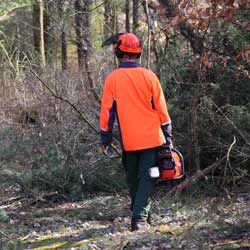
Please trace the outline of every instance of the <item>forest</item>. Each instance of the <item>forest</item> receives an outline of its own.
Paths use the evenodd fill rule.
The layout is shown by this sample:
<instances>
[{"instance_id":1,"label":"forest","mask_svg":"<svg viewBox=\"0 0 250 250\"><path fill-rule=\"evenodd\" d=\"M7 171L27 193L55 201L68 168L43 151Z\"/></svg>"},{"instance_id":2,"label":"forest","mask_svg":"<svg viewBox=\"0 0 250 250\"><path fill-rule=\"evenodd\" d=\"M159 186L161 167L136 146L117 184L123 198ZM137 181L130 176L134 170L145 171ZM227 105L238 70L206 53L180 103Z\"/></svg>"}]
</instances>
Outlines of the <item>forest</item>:
<instances>
[{"instance_id":1,"label":"forest","mask_svg":"<svg viewBox=\"0 0 250 250\"><path fill-rule=\"evenodd\" d=\"M245 250L250 249L250 81L250 0L65 0L0 0L0 250L34 249L38 250L65 249L97 250L102 249L141 249L166 250L170 249L215 250L229 249ZM183 155L186 175L181 179L158 183L153 206L153 225L150 230L134 234L129 231L129 200L124 170L122 166L118 123L114 128L113 146L117 157L110 159L102 155L99 122L101 96L106 76L118 67L118 61L111 46L102 47L103 41L120 32L134 33L141 39L143 51L140 60L142 66L155 72L161 84L173 125L173 144Z\"/></svg>"}]
</instances>

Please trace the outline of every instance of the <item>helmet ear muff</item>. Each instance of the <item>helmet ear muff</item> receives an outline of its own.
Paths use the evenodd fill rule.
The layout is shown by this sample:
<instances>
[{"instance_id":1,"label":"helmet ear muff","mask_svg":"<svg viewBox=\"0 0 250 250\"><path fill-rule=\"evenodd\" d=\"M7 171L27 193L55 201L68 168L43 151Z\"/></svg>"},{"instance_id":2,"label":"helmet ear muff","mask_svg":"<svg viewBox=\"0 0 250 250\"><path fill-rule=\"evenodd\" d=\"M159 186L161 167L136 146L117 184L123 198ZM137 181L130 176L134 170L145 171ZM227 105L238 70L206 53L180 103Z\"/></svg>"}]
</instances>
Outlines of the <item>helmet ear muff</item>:
<instances>
[{"instance_id":1,"label":"helmet ear muff","mask_svg":"<svg viewBox=\"0 0 250 250\"><path fill-rule=\"evenodd\" d=\"M118 59L119 57L119 59L124 57L124 52L122 52L119 48L115 48L115 54Z\"/></svg>"},{"instance_id":2,"label":"helmet ear muff","mask_svg":"<svg viewBox=\"0 0 250 250\"><path fill-rule=\"evenodd\" d=\"M119 47L121 44L121 40L119 40L118 43L117 43L115 48L114 51L117 58L123 58L124 54L124 52L122 52L119 48Z\"/></svg>"}]
</instances>

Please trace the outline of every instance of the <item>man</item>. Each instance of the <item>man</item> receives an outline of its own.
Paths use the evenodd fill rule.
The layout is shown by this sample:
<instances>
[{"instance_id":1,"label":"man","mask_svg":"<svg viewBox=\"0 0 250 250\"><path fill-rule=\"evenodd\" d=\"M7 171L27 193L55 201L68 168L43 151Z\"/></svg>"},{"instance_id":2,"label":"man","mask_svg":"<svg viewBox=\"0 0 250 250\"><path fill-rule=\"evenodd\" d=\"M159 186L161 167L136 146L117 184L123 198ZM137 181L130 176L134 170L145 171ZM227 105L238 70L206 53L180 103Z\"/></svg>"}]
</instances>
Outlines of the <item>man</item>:
<instances>
[{"instance_id":1,"label":"man","mask_svg":"<svg viewBox=\"0 0 250 250\"><path fill-rule=\"evenodd\" d=\"M155 74L151 71L142 67L137 61L140 57L142 50L140 41L137 36L131 33L124 33L112 38L110 42L114 44L114 50L119 62L119 68L108 75L105 81L101 105L100 121L101 133L100 131L104 154L108 154L108 150L112 139L112 131L114 122L116 116L118 121L121 138L121 143L123 151L122 161L126 171L126 177L131 199L131 209L132 213L131 224L131 230L134 231L147 226L150 219L150 207L155 185L155 179L151 178L149 173L149 169L156 166L157 162L159 147L165 144L165 149L170 152L171 142L171 123L162 89L158 79Z\"/></svg>"}]
</instances>

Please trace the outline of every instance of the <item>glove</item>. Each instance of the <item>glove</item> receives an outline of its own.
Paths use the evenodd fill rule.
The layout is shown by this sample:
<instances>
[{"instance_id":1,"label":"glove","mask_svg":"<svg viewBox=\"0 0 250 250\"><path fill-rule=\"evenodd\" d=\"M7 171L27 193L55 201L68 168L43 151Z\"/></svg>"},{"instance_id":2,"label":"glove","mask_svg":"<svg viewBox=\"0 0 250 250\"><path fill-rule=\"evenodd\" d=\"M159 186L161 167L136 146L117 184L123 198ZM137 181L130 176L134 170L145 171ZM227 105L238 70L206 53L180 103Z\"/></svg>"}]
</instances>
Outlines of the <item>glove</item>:
<instances>
[{"instance_id":1,"label":"glove","mask_svg":"<svg viewBox=\"0 0 250 250\"><path fill-rule=\"evenodd\" d=\"M165 137L166 143L167 146L170 147L170 152L173 147L172 138L172 125L170 122L169 124L163 125L161 126L163 133Z\"/></svg>"},{"instance_id":2,"label":"glove","mask_svg":"<svg viewBox=\"0 0 250 250\"><path fill-rule=\"evenodd\" d=\"M112 131L106 131L102 130L100 131L101 141L102 145L106 147L110 145L112 140L113 134L112 136Z\"/></svg>"}]
</instances>

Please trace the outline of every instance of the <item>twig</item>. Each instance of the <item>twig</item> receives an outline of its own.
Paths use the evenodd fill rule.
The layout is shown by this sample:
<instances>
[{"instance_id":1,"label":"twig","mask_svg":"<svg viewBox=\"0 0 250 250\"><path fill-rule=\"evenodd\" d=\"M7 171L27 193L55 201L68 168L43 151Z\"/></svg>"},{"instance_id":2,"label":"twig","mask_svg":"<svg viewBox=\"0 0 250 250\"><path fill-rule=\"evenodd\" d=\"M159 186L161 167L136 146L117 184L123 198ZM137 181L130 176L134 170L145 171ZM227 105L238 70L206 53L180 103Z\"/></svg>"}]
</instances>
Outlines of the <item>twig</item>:
<instances>
[{"instance_id":1,"label":"twig","mask_svg":"<svg viewBox=\"0 0 250 250\"><path fill-rule=\"evenodd\" d=\"M5 232L0 231L0 234L7 238L7 239L12 240L9 236L4 233Z\"/></svg>"},{"instance_id":2,"label":"twig","mask_svg":"<svg viewBox=\"0 0 250 250\"><path fill-rule=\"evenodd\" d=\"M227 167L227 165L232 174L232 176L234 176L233 172L231 168L230 158L229 160L230 153L232 149L232 148L236 142L236 138L234 135L234 139L232 143L229 147L227 154L227 158L226 165L224 169L224 178L222 183L221 186L224 186L226 179Z\"/></svg>"}]
</instances>

